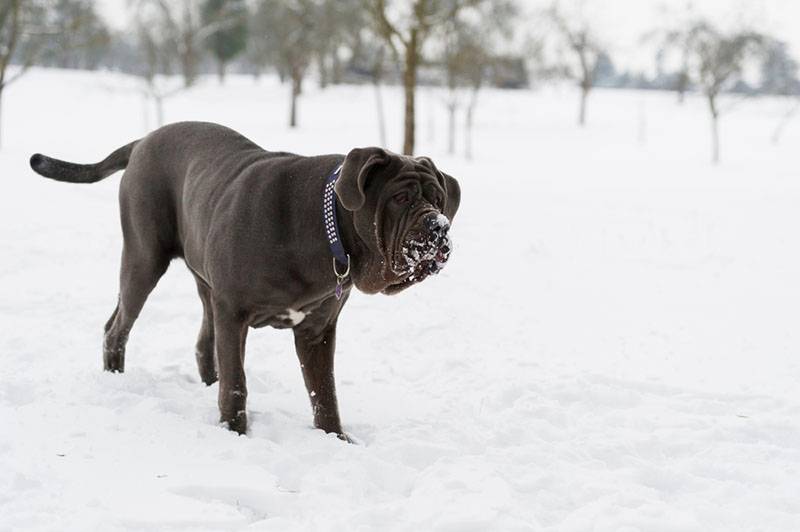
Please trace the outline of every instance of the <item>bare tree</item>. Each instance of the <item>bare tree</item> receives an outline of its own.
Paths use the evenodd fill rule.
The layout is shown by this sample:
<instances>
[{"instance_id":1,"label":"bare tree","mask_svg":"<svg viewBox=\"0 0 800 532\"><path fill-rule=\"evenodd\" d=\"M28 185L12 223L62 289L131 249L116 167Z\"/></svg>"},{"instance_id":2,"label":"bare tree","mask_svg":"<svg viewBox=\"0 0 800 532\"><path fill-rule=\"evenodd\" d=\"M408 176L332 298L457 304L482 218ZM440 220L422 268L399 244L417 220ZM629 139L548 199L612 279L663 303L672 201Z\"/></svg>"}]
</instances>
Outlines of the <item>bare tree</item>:
<instances>
[{"instance_id":1,"label":"bare tree","mask_svg":"<svg viewBox=\"0 0 800 532\"><path fill-rule=\"evenodd\" d=\"M427 40L448 21L453 20L463 10L477 6L488 0L407 0L392 2L385 0L365 0L368 6L378 33L403 59L403 70L404 104L404 131L403 154L413 154L415 145L415 100L419 65L423 62L423 48Z\"/></svg>"},{"instance_id":2,"label":"bare tree","mask_svg":"<svg viewBox=\"0 0 800 532\"><path fill-rule=\"evenodd\" d=\"M357 9L359 6L351 0L320 0L319 4L315 7L317 11L317 21L313 40L314 46L314 56L317 66L319 88L325 88L330 83L337 83L341 81L341 65L340 48L346 40L348 32L358 31L358 24L364 21Z\"/></svg>"},{"instance_id":3,"label":"bare tree","mask_svg":"<svg viewBox=\"0 0 800 532\"><path fill-rule=\"evenodd\" d=\"M204 45L212 35L235 28L241 22L242 12L235 10L221 10L216 12L202 13L202 4L197 0L135 0L137 13L154 9L158 11L158 17L149 16L152 21L158 19L159 41L169 41L176 56L185 87L191 87L197 80L200 70L200 65L205 49Z\"/></svg>"},{"instance_id":4,"label":"bare tree","mask_svg":"<svg viewBox=\"0 0 800 532\"><path fill-rule=\"evenodd\" d=\"M510 2L496 0L477 7L481 10L479 17L469 17L457 16L444 24L442 31L443 42L441 60L444 69L447 94L445 103L448 113L448 153L454 154L456 150L456 115L461 107L465 107L464 136L466 158L472 158L472 146L471 137L474 114L479 92L490 68L494 66L496 57L494 50L499 39L511 37L512 19L517 12L516 6Z\"/></svg>"},{"instance_id":5,"label":"bare tree","mask_svg":"<svg viewBox=\"0 0 800 532\"><path fill-rule=\"evenodd\" d=\"M800 79L798 75L800 68L796 59L790 55L787 44L779 40L768 39L765 48L764 59L761 66L761 82L760 91L785 97L787 98L789 105L776 126L771 137L774 144L778 144L785 129L800 110Z\"/></svg>"},{"instance_id":6,"label":"bare tree","mask_svg":"<svg viewBox=\"0 0 800 532\"><path fill-rule=\"evenodd\" d=\"M273 54L263 36L264 29L268 24L263 19L269 14L265 14L263 9L256 4L252 13L248 18L248 39L244 53L244 60L248 68L253 75L257 81L274 62ZM282 76L280 81L283 82Z\"/></svg>"},{"instance_id":7,"label":"bare tree","mask_svg":"<svg viewBox=\"0 0 800 532\"><path fill-rule=\"evenodd\" d=\"M761 83L759 88L763 93L785 96L791 96L800 95L800 79L798 75L800 68L797 60L790 54L788 44L781 40L765 37L763 48L764 53L761 65Z\"/></svg>"},{"instance_id":8,"label":"bare tree","mask_svg":"<svg viewBox=\"0 0 800 532\"><path fill-rule=\"evenodd\" d=\"M690 87L691 81L689 69L690 65L691 44L690 33L685 26L677 29L659 30L646 34L642 40L643 44L655 39L657 46L657 59L659 64L670 58L677 62L677 68L672 77L672 89L677 93L679 105L684 103L686 93Z\"/></svg>"},{"instance_id":9,"label":"bare tree","mask_svg":"<svg viewBox=\"0 0 800 532\"><path fill-rule=\"evenodd\" d=\"M336 0L321 0L321 4L315 7L321 11L320 15L315 26L315 32L313 40L314 49L313 53L317 66L319 88L324 89L336 76L334 72L337 68L336 65L339 61L339 45L341 41L340 29L342 21L338 19L338 8Z\"/></svg>"},{"instance_id":10,"label":"bare tree","mask_svg":"<svg viewBox=\"0 0 800 532\"><path fill-rule=\"evenodd\" d=\"M144 18L140 12L136 22L136 32L138 36L139 50L141 58L141 64L138 73L144 82L143 93L146 99L151 100L154 104L156 120L156 127L164 126L164 100L182 90L183 86L169 86L169 80L165 77L171 74L172 63L177 55L174 50L173 45L160 29L158 22Z\"/></svg>"},{"instance_id":11,"label":"bare tree","mask_svg":"<svg viewBox=\"0 0 800 532\"><path fill-rule=\"evenodd\" d=\"M722 111L719 104L719 98L721 93L732 88L735 83L741 79L748 59L756 57L763 42L763 37L751 31L739 31L729 34L723 33L705 21L696 21L687 30L687 38L689 54L689 72L706 99L711 119L712 147L712 162L716 164L720 159L719 118Z\"/></svg>"},{"instance_id":12,"label":"bare tree","mask_svg":"<svg viewBox=\"0 0 800 532\"><path fill-rule=\"evenodd\" d=\"M464 133L465 145L465 157L472 158L471 134L475 108L477 104L478 93L484 83L487 71L491 64L492 58L489 52L482 44L480 40L480 34L473 33L469 28L463 27L450 37L445 47L444 66L447 94L445 104L448 114L448 154L454 154L456 150L456 114L463 105L465 109Z\"/></svg>"},{"instance_id":13,"label":"bare tree","mask_svg":"<svg viewBox=\"0 0 800 532\"><path fill-rule=\"evenodd\" d=\"M386 146L386 130L384 104L382 90L382 85L386 77L395 74L397 63L399 59L395 51L389 48L383 39L372 32L361 29L351 33L347 45L350 52L350 57L346 67L347 71L351 74L367 80L373 85L375 98L377 123L380 146Z\"/></svg>"},{"instance_id":14,"label":"bare tree","mask_svg":"<svg viewBox=\"0 0 800 532\"><path fill-rule=\"evenodd\" d=\"M584 126L586 122L586 111L588 96L594 86L597 69L600 59L606 54L599 40L590 27L587 18L581 13L576 13L569 16L562 11L557 3L554 3L546 13L561 40L565 52L571 56L571 60L566 60L561 69L561 74L576 81L580 89L580 102L578 120L579 126Z\"/></svg>"},{"instance_id":15,"label":"bare tree","mask_svg":"<svg viewBox=\"0 0 800 532\"><path fill-rule=\"evenodd\" d=\"M315 48L314 38L319 19L318 5L312 0L262 0L258 6L253 22L257 29L251 33L257 36L253 44L265 57L269 57L276 68L287 75L291 82L291 91L289 127L297 127L297 116L298 99L302 92L303 82L314 56Z\"/></svg>"},{"instance_id":16,"label":"bare tree","mask_svg":"<svg viewBox=\"0 0 800 532\"><path fill-rule=\"evenodd\" d=\"M202 21L205 26L213 29L208 30L205 44L217 61L217 72L220 83L224 82L227 64L245 49L247 38L247 17L248 13L247 6L244 0L205 0L202 12Z\"/></svg>"},{"instance_id":17,"label":"bare tree","mask_svg":"<svg viewBox=\"0 0 800 532\"><path fill-rule=\"evenodd\" d=\"M382 84L387 66L386 49L382 43L375 43L370 49L369 70L369 76L372 82L374 88L379 138L380 146L386 147L386 126L384 105L382 91Z\"/></svg>"},{"instance_id":18,"label":"bare tree","mask_svg":"<svg viewBox=\"0 0 800 532\"><path fill-rule=\"evenodd\" d=\"M224 31L235 29L242 19L242 13L236 9L202 12L199 0L135 0L136 16L133 29L137 37L138 61L136 72L144 82L142 92L146 100L151 100L155 108L156 126L164 125L164 101L197 83L199 73L199 63L206 43L210 37ZM183 82L178 84L172 74L176 71L180 73Z\"/></svg>"},{"instance_id":19,"label":"bare tree","mask_svg":"<svg viewBox=\"0 0 800 532\"><path fill-rule=\"evenodd\" d=\"M203 40L211 31L201 32L202 26L202 19L200 11L200 4L195 0L140 0L140 4L151 4L159 9L161 18L159 25L159 31L163 33L158 40L165 42L171 42L174 47L174 52L178 58L184 82L184 86L188 88L194 84L199 73L199 65L202 49Z\"/></svg>"},{"instance_id":20,"label":"bare tree","mask_svg":"<svg viewBox=\"0 0 800 532\"><path fill-rule=\"evenodd\" d=\"M36 62L42 65L54 65L60 68L74 68L95 69L110 45L111 36L107 27L96 11L93 0L51 0L45 13L46 24L52 29L47 33L51 33L44 44L41 56Z\"/></svg>"},{"instance_id":21,"label":"bare tree","mask_svg":"<svg viewBox=\"0 0 800 532\"><path fill-rule=\"evenodd\" d=\"M796 96L792 104L781 117L781 118L772 133L771 138L772 143L776 145L780 142L782 136L786 128L789 124L800 112L800 96Z\"/></svg>"},{"instance_id":22,"label":"bare tree","mask_svg":"<svg viewBox=\"0 0 800 532\"><path fill-rule=\"evenodd\" d=\"M0 119L2 115L2 106L5 89L21 77L38 58L43 48L44 40L52 30L41 23L45 21L43 4L32 0L3 0L0 4ZM16 63L16 69L12 74L9 69L13 59Z\"/></svg>"},{"instance_id":23,"label":"bare tree","mask_svg":"<svg viewBox=\"0 0 800 532\"><path fill-rule=\"evenodd\" d=\"M11 0L3 3L0 7L0 118L2 115L2 98L5 88L19 76L24 70L24 66L13 78L7 78L7 69L19 43L22 30L23 16L22 0Z\"/></svg>"},{"instance_id":24,"label":"bare tree","mask_svg":"<svg viewBox=\"0 0 800 532\"><path fill-rule=\"evenodd\" d=\"M137 65L135 72L143 81L142 93L146 101L152 102L155 113L156 128L164 125L164 104L167 99L182 92L195 83L196 72L192 66L187 76L187 60L184 36L186 32L181 32L168 11L169 5L162 1L140 0L133 25L133 29L137 39ZM176 71L181 73L181 78L174 76ZM147 122L144 128L151 129Z\"/></svg>"}]
</instances>

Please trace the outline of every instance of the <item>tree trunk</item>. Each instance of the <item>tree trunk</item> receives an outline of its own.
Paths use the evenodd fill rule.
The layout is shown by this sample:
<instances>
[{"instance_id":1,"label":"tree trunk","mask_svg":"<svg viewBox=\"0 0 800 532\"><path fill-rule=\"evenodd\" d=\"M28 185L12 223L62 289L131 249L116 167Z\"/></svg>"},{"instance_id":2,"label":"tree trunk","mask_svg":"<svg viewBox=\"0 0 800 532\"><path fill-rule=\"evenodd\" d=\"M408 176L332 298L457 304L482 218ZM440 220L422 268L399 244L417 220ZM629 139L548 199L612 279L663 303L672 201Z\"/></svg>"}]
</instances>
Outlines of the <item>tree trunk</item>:
<instances>
[{"instance_id":1,"label":"tree trunk","mask_svg":"<svg viewBox=\"0 0 800 532\"><path fill-rule=\"evenodd\" d=\"M163 98L162 94L154 93L154 99L156 110L156 126L159 128L164 125Z\"/></svg>"},{"instance_id":2,"label":"tree trunk","mask_svg":"<svg viewBox=\"0 0 800 532\"><path fill-rule=\"evenodd\" d=\"M585 87L581 87L580 105L579 112L578 124L580 127L584 127L586 122L586 111L587 101L589 93L589 89Z\"/></svg>"},{"instance_id":3,"label":"tree trunk","mask_svg":"<svg viewBox=\"0 0 800 532\"><path fill-rule=\"evenodd\" d=\"M771 140L774 145L778 145L784 131L786 127L800 108L800 99L798 99L793 108L792 108L786 113L784 115L776 127L771 137Z\"/></svg>"},{"instance_id":4,"label":"tree trunk","mask_svg":"<svg viewBox=\"0 0 800 532\"><path fill-rule=\"evenodd\" d=\"M679 74L679 77L677 87L678 102L681 106L685 101L685 95L688 88L689 79L687 73L684 71Z\"/></svg>"},{"instance_id":5,"label":"tree trunk","mask_svg":"<svg viewBox=\"0 0 800 532\"><path fill-rule=\"evenodd\" d=\"M707 96L711 118L712 148L712 164L718 164L720 160L720 151L719 132L718 123L719 113L716 104L716 94L708 94Z\"/></svg>"},{"instance_id":6,"label":"tree trunk","mask_svg":"<svg viewBox=\"0 0 800 532\"><path fill-rule=\"evenodd\" d=\"M433 89L429 87L426 91L421 91L416 95L421 97L415 100L419 102L424 99L424 105L421 103L415 107L423 109L422 115L427 117L426 126L426 141L428 145L434 145L436 141L436 114L434 107L434 101Z\"/></svg>"},{"instance_id":7,"label":"tree trunk","mask_svg":"<svg viewBox=\"0 0 800 532\"><path fill-rule=\"evenodd\" d=\"M289 126L293 128L297 127L297 101L302 89L302 77L294 73L292 77L291 100L290 115Z\"/></svg>"},{"instance_id":8,"label":"tree trunk","mask_svg":"<svg viewBox=\"0 0 800 532\"><path fill-rule=\"evenodd\" d=\"M149 133L151 131L150 122L150 94L144 91L142 93L142 112L143 126L145 134Z\"/></svg>"},{"instance_id":9,"label":"tree trunk","mask_svg":"<svg viewBox=\"0 0 800 532\"><path fill-rule=\"evenodd\" d=\"M457 107L454 101L451 100L447 105L448 113L448 154L453 155L455 152L455 129L456 115Z\"/></svg>"},{"instance_id":10,"label":"tree trunk","mask_svg":"<svg viewBox=\"0 0 800 532\"><path fill-rule=\"evenodd\" d=\"M4 24L8 22L6 29L5 42L1 44L3 49L0 58L0 104L2 104L2 97L6 84L6 70L14 53L18 41L20 26L20 18L21 0L14 0L7 6L5 16L11 18L9 23L8 19L3 21ZM2 138L0 135L0 147L2 144ZM2 121L0 115L0 126L2 126Z\"/></svg>"},{"instance_id":11,"label":"tree trunk","mask_svg":"<svg viewBox=\"0 0 800 532\"><path fill-rule=\"evenodd\" d=\"M405 51L404 87L405 99L404 134L403 154L408 155L413 155L415 144L415 93L417 80L418 52L418 29L414 27L411 31L411 37Z\"/></svg>"},{"instance_id":12,"label":"tree trunk","mask_svg":"<svg viewBox=\"0 0 800 532\"><path fill-rule=\"evenodd\" d=\"M473 93L467 107L465 121L465 130L464 134L465 144L465 157L469 160L471 160L473 156L472 137L473 123L474 112L477 102L477 97L478 91L473 89Z\"/></svg>"},{"instance_id":13,"label":"tree trunk","mask_svg":"<svg viewBox=\"0 0 800 532\"><path fill-rule=\"evenodd\" d=\"M325 89L329 82L329 74L328 67L326 63L326 58L324 53L317 54L317 59L319 79L319 89Z\"/></svg>"},{"instance_id":14,"label":"tree trunk","mask_svg":"<svg viewBox=\"0 0 800 532\"><path fill-rule=\"evenodd\" d=\"M196 54L192 40L193 36L190 34L183 35L183 49L181 52L181 60L182 72L184 79L184 85L187 89L195 83L197 76Z\"/></svg>"},{"instance_id":15,"label":"tree trunk","mask_svg":"<svg viewBox=\"0 0 800 532\"><path fill-rule=\"evenodd\" d=\"M331 80L332 84L337 85L341 85L343 78L343 67L341 59L338 52L334 50L331 55L332 61L332 75Z\"/></svg>"},{"instance_id":16,"label":"tree trunk","mask_svg":"<svg viewBox=\"0 0 800 532\"><path fill-rule=\"evenodd\" d=\"M384 109L380 81L376 80L374 84L376 101L379 134L380 146L382 147L386 147L386 131Z\"/></svg>"},{"instance_id":17,"label":"tree trunk","mask_svg":"<svg viewBox=\"0 0 800 532\"><path fill-rule=\"evenodd\" d=\"M222 60L218 60L217 65L217 72L220 85L224 84L225 80L226 68L226 63Z\"/></svg>"},{"instance_id":18,"label":"tree trunk","mask_svg":"<svg viewBox=\"0 0 800 532\"><path fill-rule=\"evenodd\" d=\"M679 105L684 105L686 93L689 88L690 81L689 72L689 53L688 46L685 42L684 44L681 69L678 75L677 85L678 101Z\"/></svg>"}]
</instances>

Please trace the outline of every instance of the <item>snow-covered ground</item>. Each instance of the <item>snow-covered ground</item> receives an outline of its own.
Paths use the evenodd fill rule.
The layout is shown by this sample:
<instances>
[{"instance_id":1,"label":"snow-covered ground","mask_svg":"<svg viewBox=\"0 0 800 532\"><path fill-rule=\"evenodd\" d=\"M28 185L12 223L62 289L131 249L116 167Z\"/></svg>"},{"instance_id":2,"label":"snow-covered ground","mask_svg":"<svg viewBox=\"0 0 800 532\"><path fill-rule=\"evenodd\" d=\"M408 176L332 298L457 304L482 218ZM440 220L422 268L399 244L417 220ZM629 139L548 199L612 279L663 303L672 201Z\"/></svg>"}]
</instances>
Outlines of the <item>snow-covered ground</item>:
<instances>
[{"instance_id":1,"label":"snow-covered ground","mask_svg":"<svg viewBox=\"0 0 800 532\"><path fill-rule=\"evenodd\" d=\"M340 321L337 366L340 405L346 430L360 442L351 446L311 428L311 415L289 331L253 330L248 343L250 434L241 438L217 425L216 388L200 384L192 351L202 312L192 279L177 261L153 293L131 335L125 375L101 372L101 328L115 305L121 239L116 198L119 175L89 187L44 181L27 168L27 159L34 150L71 160L94 161L145 132L144 105L134 83L122 75L34 70L7 91L4 106L0 183L0 530L313 530L800 531L800 123L792 124L778 147L768 139L784 107L780 100L744 101L722 119L722 166L711 167L705 104L695 97L679 107L671 94L596 91L589 103L589 127L574 127L577 97L571 90L484 91L477 116L474 162L445 155L445 117L439 95L427 89L420 94L419 150L461 181L463 200L452 234L457 248L443 274L395 297L354 295ZM223 89L213 81L166 101L166 120L201 119L229 124L266 147L308 154L338 152L378 142L371 87L313 88L301 101L299 130L286 130L288 89L274 82L233 77ZM385 90L391 148L399 144L400 93Z\"/></svg>"}]
</instances>

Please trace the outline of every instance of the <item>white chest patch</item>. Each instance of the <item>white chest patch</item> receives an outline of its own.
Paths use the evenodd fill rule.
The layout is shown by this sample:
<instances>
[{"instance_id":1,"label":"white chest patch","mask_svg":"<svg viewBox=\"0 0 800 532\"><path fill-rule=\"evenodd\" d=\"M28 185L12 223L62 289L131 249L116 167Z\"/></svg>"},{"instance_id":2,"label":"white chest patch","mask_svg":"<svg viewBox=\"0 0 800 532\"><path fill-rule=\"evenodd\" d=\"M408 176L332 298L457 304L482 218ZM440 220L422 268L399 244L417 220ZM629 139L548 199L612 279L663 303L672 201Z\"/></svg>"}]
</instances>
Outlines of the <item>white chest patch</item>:
<instances>
[{"instance_id":1,"label":"white chest patch","mask_svg":"<svg viewBox=\"0 0 800 532\"><path fill-rule=\"evenodd\" d=\"M287 320L293 325L297 325L303 321L306 316L306 313L289 308L285 313L278 316L280 319Z\"/></svg>"}]
</instances>

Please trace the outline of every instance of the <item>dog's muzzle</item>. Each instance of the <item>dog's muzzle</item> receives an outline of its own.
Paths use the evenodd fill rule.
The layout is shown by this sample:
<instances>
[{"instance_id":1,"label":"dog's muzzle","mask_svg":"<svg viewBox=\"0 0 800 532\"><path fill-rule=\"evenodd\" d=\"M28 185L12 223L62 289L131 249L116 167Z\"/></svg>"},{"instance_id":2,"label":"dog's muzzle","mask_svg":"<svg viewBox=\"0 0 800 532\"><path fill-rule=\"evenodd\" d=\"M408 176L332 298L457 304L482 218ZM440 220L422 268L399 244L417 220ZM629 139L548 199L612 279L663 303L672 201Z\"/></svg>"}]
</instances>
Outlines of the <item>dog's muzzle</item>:
<instances>
[{"instance_id":1,"label":"dog's muzzle","mask_svg":"<svg viewBox=\"0 0 800 532\"><path fill-rule=\"evenodd\" d=\"M439 273L447 263L452 249L452 244L449 236L450 222L445 216L439 213L429 213L422 219L422 231L412 231L404 240L401 251L401 258L405 263L402 267L406 274L410 274L407 280L419 282L429 275Z\"/></svg>"}]
</instances>

